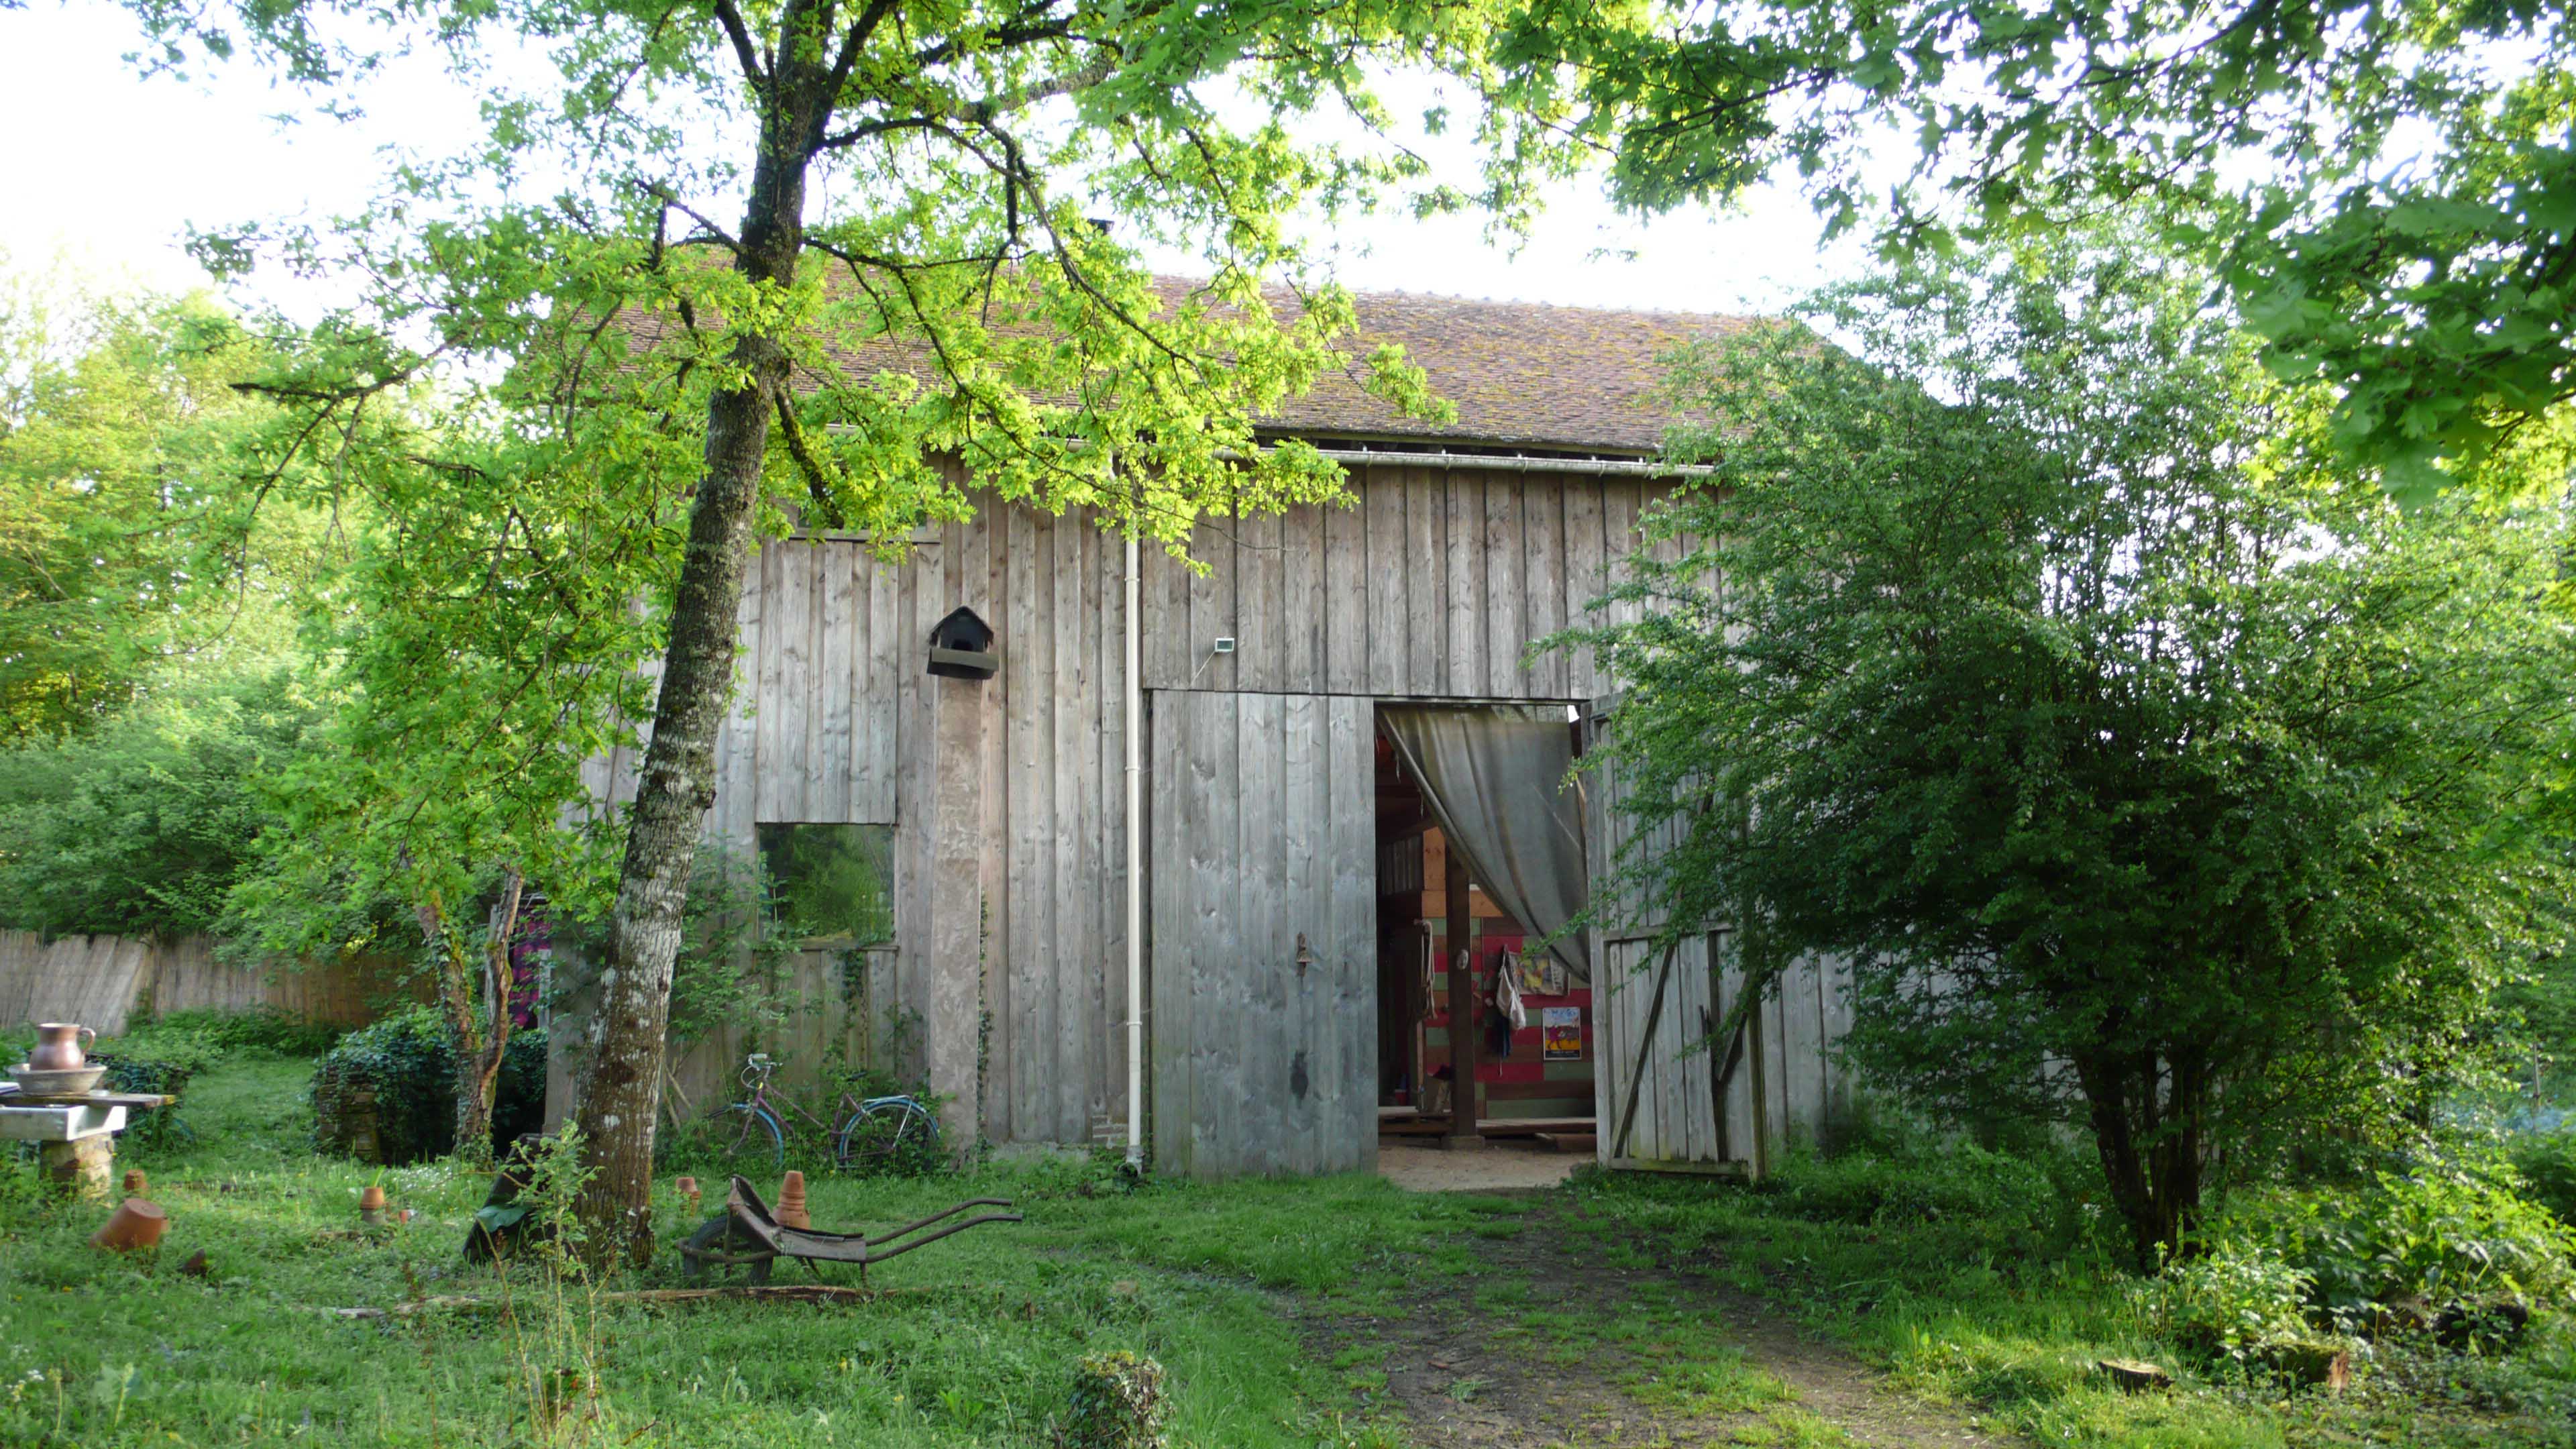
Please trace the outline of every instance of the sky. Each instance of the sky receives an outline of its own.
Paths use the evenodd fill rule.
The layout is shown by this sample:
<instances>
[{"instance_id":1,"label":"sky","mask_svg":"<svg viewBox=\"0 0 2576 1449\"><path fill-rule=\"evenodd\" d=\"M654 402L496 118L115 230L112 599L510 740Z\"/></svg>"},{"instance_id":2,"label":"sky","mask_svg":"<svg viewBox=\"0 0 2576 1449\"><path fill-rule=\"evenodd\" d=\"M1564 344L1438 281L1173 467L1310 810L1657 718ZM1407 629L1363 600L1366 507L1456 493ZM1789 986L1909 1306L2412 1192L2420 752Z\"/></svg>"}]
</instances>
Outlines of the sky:
<instances>
[{"instance_id":1,"label":"sky","mask_svg":"<svg viewBox=\"0 0 2576 1449\"><path fill-rule=\"evenodd\" d=\"M186 228L301 215L317 219L358 208L372 191L387 147L437 148L478 128L471 90L423 66L368 89L363 121L291 120L303 101L240 63L194 80L143 76L127 58L139 35L120 6L35 2L25 10L0 9L0 56L11 57L0 104L0 246L24 269L58 258L98 281L180 291L206 282L179 245ZM1642 223L1615 218L1590 182L1559 189L1533 236L1515 253L1491 245L1475 218L1374 217L1345 227L1334 237L1335 275L1350 287L1590 306L1712 312L1766 311L1857 264L1855 246L1819 250L1819 223L1792 191L1761 190L1732 215L1698 210ZM272 299L293 303L292 283L270 281Z\"/></svg>"}]
</instances>

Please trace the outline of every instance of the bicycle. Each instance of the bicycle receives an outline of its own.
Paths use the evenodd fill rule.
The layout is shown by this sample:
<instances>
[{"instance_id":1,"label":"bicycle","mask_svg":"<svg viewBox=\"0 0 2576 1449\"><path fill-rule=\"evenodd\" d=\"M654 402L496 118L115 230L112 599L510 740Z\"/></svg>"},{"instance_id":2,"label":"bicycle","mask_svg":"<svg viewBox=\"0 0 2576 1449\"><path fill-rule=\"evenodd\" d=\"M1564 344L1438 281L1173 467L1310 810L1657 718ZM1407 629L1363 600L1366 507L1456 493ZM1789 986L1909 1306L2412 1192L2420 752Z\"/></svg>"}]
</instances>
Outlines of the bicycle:
<instances>
[{"instance_id":1,"label":"bicycle","mask_svg":"<svg viewBox=\"0 0 2576 1449\"><path fill-rule=\"evenodd\" d=\"M784 1170L787 1121L780 1107L813 1125L833 1144L835 1165L847 1171L855 1162L886 1162L906 1151L936 1151L941 1132L935 1116L915 1098L902 1094L865 1098L843 1091L835 1108L835 1121L828 1123L788 1099L772 1099L767 1090L779 1064L765 1053L752 1053L740 1077L747 1098L727 1105L726 1114L741 1119L729 1142L720 1149L729 1168L738 1172L760 1154L771 1158L775 1169Z\"/></svg>"}]
</instances>

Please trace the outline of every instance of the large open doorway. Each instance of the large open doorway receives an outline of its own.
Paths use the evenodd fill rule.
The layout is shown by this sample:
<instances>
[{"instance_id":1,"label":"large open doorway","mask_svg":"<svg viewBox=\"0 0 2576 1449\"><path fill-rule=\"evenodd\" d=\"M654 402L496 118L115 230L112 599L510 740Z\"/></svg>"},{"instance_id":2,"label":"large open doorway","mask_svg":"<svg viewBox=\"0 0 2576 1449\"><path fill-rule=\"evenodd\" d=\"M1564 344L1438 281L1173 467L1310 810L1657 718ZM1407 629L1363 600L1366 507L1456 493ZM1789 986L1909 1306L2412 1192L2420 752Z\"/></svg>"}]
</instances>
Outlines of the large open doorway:
<instances>
[{"instance_id":1,"label":"large open doorway","mask_svg":"<svg viewBox=\"0 0 2576 1449\"><path fill-rule=\"evenodd\" d=\"M1422 1148L1492 1147L1516 1157L1545 1158L1520 1164L1497 1154L1472 1170L1478 1179L1550 1181L1595 1152L1593 983L1535 940L1478 876L1472 852L1455 844L1382 713L1374 741L1377 860L1377 1111L1382 1165L1391 1177L1448 1178L1463 1170L1424 1156ZM1552 793L1560 783L1534 767L1528 780L1484 781L1489 788Z\"/></svg>"}]
</instances>

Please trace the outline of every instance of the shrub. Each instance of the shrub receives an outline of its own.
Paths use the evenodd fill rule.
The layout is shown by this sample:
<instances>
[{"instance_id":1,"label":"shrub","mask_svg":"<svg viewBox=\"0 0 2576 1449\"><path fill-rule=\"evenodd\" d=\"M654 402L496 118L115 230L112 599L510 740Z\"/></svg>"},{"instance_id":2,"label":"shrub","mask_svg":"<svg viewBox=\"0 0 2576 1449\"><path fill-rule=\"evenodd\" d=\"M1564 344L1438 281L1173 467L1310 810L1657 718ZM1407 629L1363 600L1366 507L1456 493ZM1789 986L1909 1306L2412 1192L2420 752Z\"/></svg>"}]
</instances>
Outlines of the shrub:
<instances>
[{"instance_id":1,"label":"shrub","mask_svg":"<svg viewBox=\"0 0 2576 1449\"><path fill-rule=\"evenodd\" d=\"M173 1031L186 1032L228 1050L268 1052L288 1056L315 1057L329 1051L347 1033L344 1027L302 1019L272 1006L263 1005L245 1010L228 1011L205 1008L186 1009L152 1016L147 1026L154 1032Z\"/></svg>"},{"instance_id":2,"label":"shrub","mask_svg":"<svg viewBox=\"0 0 2576 1449\"><path fill-rule=\"evenodd\" d=\"M224 1055L221 1045L195 1032L147 1025L127 1032L115 1039L103 1039L89 1055L92 1063L108 1068L101 1085L115 1091L183 1097L190 1079ZM130 1132L139 1141L158 1144L180 1129L178 1104L137 1113Z\"/></svg>"},{"instance_id":3,"label":"shrub","mask_svg":"<svg viewBox=\"0 0 2576 1449\"><path fill-rule=\"evenodd\" d=\"M1167 1442L1162 1428L1167 1409L1163 1369L1154 1359L1123 1351L1087 1356L1078 1365L1065 1419L1057 1425L1054 1440L1059 1449L1159 1449Z\"/></svg>"},{"instance_id":4,"label":"shrub","mask_svg":"<svg viewBox=\"0 0 2576 1449\"><path fill-rule=\"evenodd\" d=\"M2509 1159L2521 1178L2526 1196L2549 1210L2562 1224L2576 1225L2576 1130L2520 1134L2510 1139L2507 1150Z\"/></svg>"},{"instance_id":5,"label":"shrub","mask_svg":"<svg viewBox=\"0 0 2576 1449\"><path fill-rule=\"evenodd\" d=\"M2576 1231L2515 1191L2511 1174L2502 1167L2439 1156L2396 1170L2381 1171L2349 1189L2276 1189L2239 1196L2206 1236L2216 1255L2266 1254L2309 1276L2309 1306L2348 1328L2369 1316L2375 1306L2415 1297L2434 1310L2459 1302L2501 1298L2567 1304L2576 1285L2570 1266Z\"/></svg>"},{"instance_id":6,"label":"shrub","mask_svg":"<svg viewBox=\"0 0 2576 1449\"><path fill-rule=\"evenodd\" d=\"M2142 1305L2157 1334L2183 1351L2205 1359L2222 1357L2242 1363L2271 1347L2302 1339L2308 1332L2305 1310L2313 1288L2312 1276L2289 1263L2269 1246L2242 1243L2229 1245L2174 1266L2137 1286Z\"/></svg>"},{"instance_id":7,"label":"shrub","mask_svg":"<svg viewBox=\"0 0 2576 1449\"><path fill-rule=\"evenodd\" d=\"M317 1062L312 1089L316 1147L387 1164L403 1164L446 1155L455 1148L455 1073L453 1045L435 1010L421 1006L349 1034ZM543 1031L531 1029L512 1034L496 1084L493 1135L496 1150L542 1125L548 1045Z\"/></svg>"}]
</instances>

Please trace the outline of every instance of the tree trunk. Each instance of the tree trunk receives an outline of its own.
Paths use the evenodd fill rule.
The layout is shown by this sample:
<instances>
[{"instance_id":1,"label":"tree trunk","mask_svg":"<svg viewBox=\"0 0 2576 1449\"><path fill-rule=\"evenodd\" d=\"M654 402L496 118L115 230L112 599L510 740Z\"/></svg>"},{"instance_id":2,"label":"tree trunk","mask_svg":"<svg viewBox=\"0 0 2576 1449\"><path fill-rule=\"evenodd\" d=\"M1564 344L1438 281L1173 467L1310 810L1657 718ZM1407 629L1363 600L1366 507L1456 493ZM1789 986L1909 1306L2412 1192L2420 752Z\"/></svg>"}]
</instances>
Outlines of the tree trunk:
<instances>
[{"instance_id":1,"label":"tree trunk","mask_svg":"<svg viewBox=\"0 0 2576 1449\"><path fill-rule=\"evenodd\" d=\"M773 407L787 389L788 355L777 337L754 332L738 339L733 355L747 381L709 399L702 480L695 491L651 737L643 763L609 928L600 999L587 1031L574 1084L574 1121L584 1137L583 1166L591 1173L578 1209L589 1261L648 1263L654 1250L649 1209L653 1148L673 970L682 935L682 913L704 816L715 794L713 744L730 700L743 586ZM808 158L828 112L832 82L813 46L781 44L745 217L734 257L735 271L758 284L789 285L802 248ZM780 31L795 38L810 26L811 4L791 0Z\"/></svg>"},{"instance_id":2,"label":"tree trunk","mask_svg":"<svg viewBox=\"0 0 2576 1449\"><path fill-rule=\"evenodd\" d=\"M2176 1061L2152 1053L2132 1054L2080 1054L2073 1060L2087 1103L2088 1117L2112 1205L2129 1231L2133 1261L2139 1271L2152 1273L2185 1254L2190 1231L2196 1223L2202 1188L2202 1124L2206 1114L2208 1082L2188 1057Z\"/></svg>"}]
</instances>

